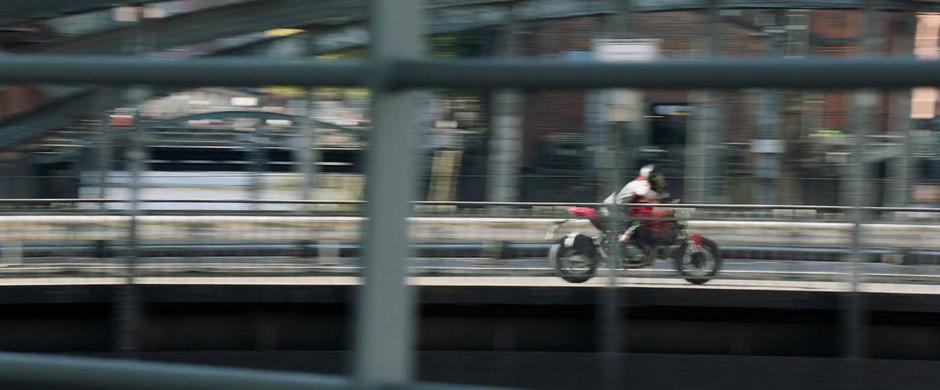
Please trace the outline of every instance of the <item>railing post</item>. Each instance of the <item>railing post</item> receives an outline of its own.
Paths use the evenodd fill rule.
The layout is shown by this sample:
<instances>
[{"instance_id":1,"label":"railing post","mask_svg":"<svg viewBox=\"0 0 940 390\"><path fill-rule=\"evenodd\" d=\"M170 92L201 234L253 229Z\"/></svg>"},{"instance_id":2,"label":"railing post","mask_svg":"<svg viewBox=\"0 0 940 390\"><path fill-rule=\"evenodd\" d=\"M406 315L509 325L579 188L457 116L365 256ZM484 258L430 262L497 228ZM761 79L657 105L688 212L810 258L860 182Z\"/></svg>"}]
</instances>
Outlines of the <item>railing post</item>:
<instances>
[{"instance_id":1,"label":"railing post","mask_svg":"<svg viewBox=\"0 0 940 390\"><path fill-rule=\"evenodd\" d=\"M418 59L422 54L421 31L423 20L420 0L371 1L371 60L374 67L371 82L373 127L368 144L366 198L367 221L364 228L364 283L359 293L356 323L356 342L354 354L354 380L360 386L407 385L413 376L414 318L413 290L407 284L407 259L410 253L408 216L412 213L411 201L415 194L414 137L416 130L416 97L414 92L389 90L386 77L394 70L387 67L389 59Z\"/></svg>"},{"instance_id":2,"label":"railing post","mask_svg":"<svg viewBox=\"0 0 940 390\"><path fill-rule=\"evenodd\" d=\"M849 280L851 289L846 293L843 308L843 324L844 336L842 348L843 357L847 359L849 371L845 379L849 385L859 385L864 382L857 376L861 374L859 362L865 358L867 338L865 326L867 316L859 289L863 278L862 270L864 255L861 247L863 240L863 227L866 217L865 207L869 207L868 201L869 187L867 181L869 176L866 158L866 143L872 119L872 112L877 108L878 98L876 92L869 90L860 90L854 96L854 116L853 121L855 133L852 166L852 198L853 202ZM881 20L875 16L873 0L866 0L861 31L858 41L862 54L870 54L876 50L873 33L873 24Z\"/></svg>"},{"instance_id":3,"label":"railing post","mask_svg":"<svg viewBox=\"0 0 940 390\"><path fill-rule=\"evenodd\" d=\"M125 153L125 170L129 175L128 210L127 252L125 258L125 283L119 287L117 299L117 334L116 345L118 352L128 358L134 357L140 346L141 302L136 283L139 232L138 219L140 212L141 173L145 170L146 158L145 145L145 128L138 109L131 114L133 119L128 138L128 147ZM147 37L143 22L143 7L137 7L139 21L130 43L125 41L123 51L139 55L145 52L147 45ZM125 101L134 103L143 101L150 93L143 87L131 87L125 91Z\"/></svg>"},{"instance_id":4,"label":"railing post","mask_svg":"<svg viewBox=\"0 0 940 390\"><path fill-rule=\"evenodd\" d=\"M138 218L140 211L141 173L144 169L147 154L144 150L144 133L139 115L135 115L134 125L130 128L129 145L125 154L125 166L129 175L128 194L129 202L126 214L128 218L127 235L127 252L124 258L125 262L125 283L119 287L119 294L117 298L117 326L118 330L116 344L118 351L128 357L132 357L139 347L139 337L141 321L141 304L136 285L139 239L139 229ZM131 89L131 95L136 90Z\"/></svg>"}]
</instances>

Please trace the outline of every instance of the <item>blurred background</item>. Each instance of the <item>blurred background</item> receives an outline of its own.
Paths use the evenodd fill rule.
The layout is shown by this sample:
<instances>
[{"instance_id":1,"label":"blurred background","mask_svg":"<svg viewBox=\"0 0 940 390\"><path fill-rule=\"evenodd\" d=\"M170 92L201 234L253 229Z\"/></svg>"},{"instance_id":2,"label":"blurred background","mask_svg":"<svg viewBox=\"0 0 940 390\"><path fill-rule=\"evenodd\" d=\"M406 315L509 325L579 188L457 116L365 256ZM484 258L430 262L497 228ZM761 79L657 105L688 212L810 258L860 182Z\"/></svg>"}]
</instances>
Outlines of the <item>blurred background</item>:
<instances>
[{"instance_id":1,"label":"blurred background","mask_svg":"<svg viewBox=\"0 0 940 390\"><path fill-rule=\"evenodd\" d=\"M672 194L689 202L808 205L847 205L848 153L858 126L868 128L870 206L937 205L936 92L932 87L877 93L871 110L855 109L849 91L724 91L704 95L695 91L530 91L502 96L482 90L432 90L422 107L425 120L418 146L423 161L419 200L462 201L588 202L604 199L597 158L602 149L617 145L627 157L624 168L632 172L642 163L657 162L667 171ZM317 175L310 192L315 199L350 200L360 199L362 138L369 128L368 93L365 89L267 87L247 89L150 90L132 97L118 91L45 85L8 85L3 89L4 175L3 195L10 198L122 197L122 155L102 150L105 141L119 141L102 128L130 126L113 121L125 114L152 122L143 182L147 198L164 198L170 189L159 178L202 177L199 188L188 188L172 197L295 199L304 182L296 140L298 126L312 126ZM936 15L895 9L877 12L870 51L862 48L863 10L851 9L728 8L724 6L714 14L664 2L636 2L636 12L623 23L611 19L621 5L602 1L455 3L432 11L428 18L427 56L443 59L493 57L617 61L759 57L846 57L864 54L936 58ZM367 29L353 19L365 12L350 4L323 21L321 6L308 6L309 17L277 14L285 5L269 5L271 15L241 26L236 11L249 8L250 1L159 1L140 7L72 7L75 15L59 16L57 8L24 8L3 20L2 47L8 53L143 54L165 58L242 55L285 58L360 59L366 55ZM113 162L106 176L99 175L103 157ZM260 188L250 189L253 173Z\"/></svg>"},{"instance_id":2,"label":"blurred background","mask_svg":"<svg viewBox=\"0 0 940 390\"><path fill-rule=\"evenodd\" d=\"M923 387L937 378L940 260L940 134L937 88L925 86L904 90L760 89L729 90L425 89L413 92L415 178L404 175L399 185L412 189L411 223L407 271L416 290L414 380L532 388L626 387L741 388ZM350 375L357 285L368 263L361 259L372 131L375 94L363 87L200 87L31 84L0 84L0 292L1 350L125 358ZM865 56L935 60L940 56L940 3L935 1L555 0L427 0L422 3L424 57L444 61L499 59L595 62L706 61L724 59L839 60ZM35 54L132 56L153 59L242 58L336 62L370 59L370 1L235 0L109 1L5 0L0 6L0 58ZM667 178L669 194L682 201L689 228L718 242L725 267L704 287L687 284L665 258L642 269L609 271L578 288L559 279L547 258L552 239L544 234L574 205L592 205L634 178L644 164L655 164ZM718 373L729 366L751 373L732 380Z\"/></svg>"}]
</instances>

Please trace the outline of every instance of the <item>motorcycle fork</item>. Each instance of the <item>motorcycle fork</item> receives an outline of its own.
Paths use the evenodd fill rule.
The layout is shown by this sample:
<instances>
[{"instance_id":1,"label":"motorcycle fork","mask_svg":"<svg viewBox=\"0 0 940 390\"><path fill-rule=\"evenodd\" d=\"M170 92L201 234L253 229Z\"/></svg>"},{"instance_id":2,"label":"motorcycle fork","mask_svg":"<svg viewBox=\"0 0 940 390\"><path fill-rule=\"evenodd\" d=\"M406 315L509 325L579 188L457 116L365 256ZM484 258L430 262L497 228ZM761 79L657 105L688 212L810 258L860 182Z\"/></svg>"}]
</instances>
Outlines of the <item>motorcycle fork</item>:
<instances>
[{"instance_id":1,"label":"motorcycle fork","mask_svg":"<svg viewBox=\"0 0 940 390\"><path fill-rule=\"evenodd\" d=\"M690 235L686 234L686 252L689 254L698 253L702 251L702 240L700 235L694 234Z\"/></svg>"},{"instance_id":2,"label":"motorcycle fork","mask_svg":"<svg viewBox=\"0 0 940 390\"><path fill-rule=\"evenodd\" d=\"M686 255L697 253L701 251L701 237L696 234L690 234L688 231L686 226L680 225L679 237L679 242L684 242Z\"/></svg>"}]
</instances>

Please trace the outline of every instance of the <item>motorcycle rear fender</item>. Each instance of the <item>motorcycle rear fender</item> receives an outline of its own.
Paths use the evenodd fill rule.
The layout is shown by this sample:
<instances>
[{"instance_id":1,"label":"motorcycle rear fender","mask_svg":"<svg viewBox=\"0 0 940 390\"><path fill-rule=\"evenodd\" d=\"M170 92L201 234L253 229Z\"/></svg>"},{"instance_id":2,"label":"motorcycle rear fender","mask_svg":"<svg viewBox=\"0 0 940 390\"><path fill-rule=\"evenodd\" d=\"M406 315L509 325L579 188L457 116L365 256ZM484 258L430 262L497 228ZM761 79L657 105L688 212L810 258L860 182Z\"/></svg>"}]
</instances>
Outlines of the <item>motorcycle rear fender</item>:
<instances>
[{"instance_id":1,"label":"motorcycle rear fender","mask_svg":"<svg viewBox=\"0 0 940 390\"><path fill-rule=\"evenodd\" d=\"M597 249L593 239L589 236L583 233L573 232L566 236L561 241L561 246L569 248L577 248L580 252L585 253L592 257L595 257L597 253Z\"/></svg>"},{"instance_id":2,"label":"motorcycle rear fender","mask_svg":"<svg viewBox=\"0 0 940 390\"><path fill-rule=\"evenodd\" d=\"M571 216L576 217L597 218L597 210L593 208L587 207L571 207L566 210Z\"/></svg>"},{"instance_id":3,"label":"motorcycle rear fender","mask_svg":"<svg viewBox=\"0 0 940 390\"><path fill-rule=\"evenodd\" d=\"M544 239L548 240L552 240L555 238L555 234L558 229L564 224L571 220L563 220L554 223L550 226L544 237Z\"/></svg>"}]
</instances>

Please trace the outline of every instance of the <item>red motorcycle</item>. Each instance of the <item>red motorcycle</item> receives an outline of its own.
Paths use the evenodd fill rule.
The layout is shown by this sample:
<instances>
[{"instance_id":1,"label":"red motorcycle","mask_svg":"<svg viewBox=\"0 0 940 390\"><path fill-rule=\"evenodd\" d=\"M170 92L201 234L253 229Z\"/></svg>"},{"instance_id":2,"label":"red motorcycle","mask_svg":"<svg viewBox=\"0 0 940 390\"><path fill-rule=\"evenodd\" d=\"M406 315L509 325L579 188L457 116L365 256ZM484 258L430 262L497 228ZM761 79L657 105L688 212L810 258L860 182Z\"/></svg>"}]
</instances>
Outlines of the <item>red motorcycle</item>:
<instances>
[{"instance_id":1,"label":"red motorcycle","mask_svg":"<svg viewBox=\"0 0 940 390\"><path fill-rule=\"evenodd\" d=\"M581 232L574 232L560 238L555 237L556 230L571 219L561 221L551 227L546 237L555 240L550 249L549 260L557 274L563 279L572 283L583 283L595 275L599 260L609 259L614 240L618 245L619 255L613 262L613 266L620 269L631 269L648 267L658 259L672 259L676 269L683 278L694 284L704 284L717 275L722 263L717 244L701 235L688 233L686 224L676 219L674 211L661 208L640 205L629 209L629 219L634 221L620 234L612 234L609 226L611 218L605 217L607 210L587 207L572 207L567 210L572 217L588 219L600 232L600 236Z\"/></svg>"}]
</instances>

